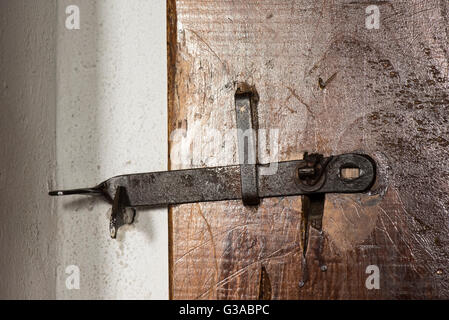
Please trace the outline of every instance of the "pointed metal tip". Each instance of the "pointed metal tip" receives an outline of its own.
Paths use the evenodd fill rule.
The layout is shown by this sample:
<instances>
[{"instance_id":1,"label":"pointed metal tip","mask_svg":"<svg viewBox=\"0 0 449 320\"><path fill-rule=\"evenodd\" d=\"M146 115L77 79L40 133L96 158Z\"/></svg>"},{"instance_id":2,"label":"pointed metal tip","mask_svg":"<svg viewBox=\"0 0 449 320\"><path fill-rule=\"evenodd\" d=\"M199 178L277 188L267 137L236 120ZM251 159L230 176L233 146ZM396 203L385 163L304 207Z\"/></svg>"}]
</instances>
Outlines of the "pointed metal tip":
<instances>
[{"instance_id":1,"label":"pointed metal tip","mask_svg":"<svg viewBox=\"0 0 449 320\"><path fill-rule=\"evenodd\" d=\"M79 189L61 190L54 190L47 193L51 196L55 196L74 195L88 195L101 194L102 192L100 189L96 188L83 188Z\"/></svg>"},{"instance_id":2,"label":"pointed metal tip","mask_svg":"<svg viewBox=\"0 0 449 320\"><path fill-rule=\"evenodd\" d=\"M63 191L50 191L49 190L48 195L53 196L59 196L64 195Z\"/></svg>"}]
</instances>

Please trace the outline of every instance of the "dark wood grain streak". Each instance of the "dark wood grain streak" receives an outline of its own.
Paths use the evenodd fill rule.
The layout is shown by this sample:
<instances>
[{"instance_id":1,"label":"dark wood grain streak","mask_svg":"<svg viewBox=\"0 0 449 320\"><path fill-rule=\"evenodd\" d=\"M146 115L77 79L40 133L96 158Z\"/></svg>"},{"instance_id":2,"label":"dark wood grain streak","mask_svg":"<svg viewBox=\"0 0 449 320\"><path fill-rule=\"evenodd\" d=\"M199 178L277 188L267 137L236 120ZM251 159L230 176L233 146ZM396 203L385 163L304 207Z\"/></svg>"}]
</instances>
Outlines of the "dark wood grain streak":
<instances>
[{"instance_id":1,"label":"dark wood grain streak","mask_svg":"<svg viewBox=\"0 0 449 320\"><path fill-rule=\"evenodd\" d=\"M204 149L198 154L194 142L199 139L200 145L209 145L217 132L223 135L235 127L233 96L237 82L246 82L256 87L260 97L258 108L260 128L279 130L279 161L299 159L305 151L322 153L326 155L360 151L369 154L376 159L379 169L375 190L369 195L326 195L322 231L311 228L305 236L301 197L265 199L258 208L246 208L238 201L182 205L171 208L171 297L175 299L258 299L261 268L265 267L270 280L272 299L360 299L449 298L449 123L448 1L435 0L377 1L381 14L380 30L365 29L365 8L373 2L359 1L195 0L169 0L172 15L169 36L169 102L170 130L184 129L183 137L170 143L172 169L238 164L235 145L229 149ZM367 265L377 265L380 269L380 290L368 290L365 286ZM266 163L274 147L267 144L267 153L259 159ZM181 161L180 147L193 153ZM304 239L308 239L307 251L303 259Z\"/></svg>"},{"instance_id":2,"label":"dark wood grain streak","mask_svg":"<svg viewBox=\"0 0 449 320\"><path fill-rule=\"evenodd\" d=\"M166 0L167 20L166 19L167 30L167 82L168 86L167 90L168 120L168 135L169 137L173 127L174 127L172 121L177 118L173 108L174 104L176 87L176 72L177 38L177 24L176 1L172 0ZM169 249L169 299L173 299L173 253L173 213L172 208L169 207L168 212L168 231L169 237L168 242L169 246L168 251ZM170 156L171 143L169 139L168 144L168 153ZM168 170L171 170L171 161L168 161Z\"/></svg>"}]
</instances>

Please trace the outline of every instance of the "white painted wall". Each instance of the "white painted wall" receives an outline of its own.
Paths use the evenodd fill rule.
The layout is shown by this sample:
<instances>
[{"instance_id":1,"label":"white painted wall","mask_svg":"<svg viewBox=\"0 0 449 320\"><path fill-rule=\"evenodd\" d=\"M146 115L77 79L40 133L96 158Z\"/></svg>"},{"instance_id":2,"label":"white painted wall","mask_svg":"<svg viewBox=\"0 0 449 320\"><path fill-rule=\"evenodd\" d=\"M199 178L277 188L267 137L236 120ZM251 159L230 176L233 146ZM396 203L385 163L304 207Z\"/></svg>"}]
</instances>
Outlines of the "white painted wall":
<instances>
[{"instance_id":1,"label":"white painted wall","mask_svg":"<svg viewBox=\"0 0 449 320\"><path fill-rule=\"evenodd\" d=\"M59 0L58 4L57 123L57 187L66 188L93 186L110 177L121 174L161 170L167 170L167 139L166 24L165 1L127 0L104 0L100 1L84 0ZM64 299L72 298L115 299L168 299L168 238L167 209L147 210L138 210L135 225L119 228L117 240L109 239L109 205L93 198L80 197L58 198L58 274L57 297ZM65 26L66 5L79 5L81 21L80 30L67 30ZM67 290L65 268L69 265L77 265L80 269L80 290Z\"/></svg>"},{"instance_id":2,"label":"white painted wall","mask_svg":"<svg viewBox=\"0 0 449 320\"><path fill-rule=\"evenodd\" d=\"M0 156L0 298L121 299L163 299L168 297L168 234L166 209L139 210L134 225L120 229L117 241L109 238L109 206L98 199L77 197L49 198L46 193L49 189L91 186L105 179L118 174L167 169L166 62L166 26L165 1L126 0L38 0L1 0L0 5L0 98L0 134L2 145ZM66 30L65 23L67 5L79 5L81 17L81 30ZM73 264L80 268L80 290L67 290L65 268Z\"/></svg>"},{"instance_id":3,"label":"white painted wall","mask_svg":"<svg viewBox=\"0 0 449 320\"><path fill-rule=\"evenodd\" d=\"M30 298L55 298L56 283L55 279L56 271L55 245L57 216L53 211L53 201L46 195L47 191L54 183L55 156L56 64L56 5L55 1L3 0L0 3L0 171L0 299Z\"/></svg>"}]
</instances>

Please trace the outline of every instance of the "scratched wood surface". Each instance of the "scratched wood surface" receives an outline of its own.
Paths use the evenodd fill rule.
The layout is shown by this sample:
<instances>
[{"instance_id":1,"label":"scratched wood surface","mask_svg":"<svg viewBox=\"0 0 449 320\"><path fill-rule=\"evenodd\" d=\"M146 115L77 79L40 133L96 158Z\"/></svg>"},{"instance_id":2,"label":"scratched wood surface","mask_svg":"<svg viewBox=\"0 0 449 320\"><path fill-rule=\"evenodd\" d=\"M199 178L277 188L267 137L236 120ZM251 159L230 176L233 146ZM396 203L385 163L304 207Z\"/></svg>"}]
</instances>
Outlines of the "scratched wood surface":
<instances>
[{"instance_id":1,"label":"scratched wood surface","mask_svg":"<svg viewBox=\"0 0 449 320\"><path fill-rule=\"evenodd\" d=\"M317 152L327 155L358 151L370 154L378 163L378 180L370 194L326 196L322 232L311 228L306 236L300 197L265 199L258 208L246 208L238 201L180 205L170 209L171 297L175 299L296 299L449 298L449 113L448 50L449 2L445 0L375 1L380 10L380 29L365 28L365 9L372 1L315 0L305 1L249 0L168 0L169 104L171 169L237 164L233 92L237 82L243 81L255 86L260 97L258 108L259 127L267 130L263 135L260 161L300 159L304 151ZM377 265L380 271L380 289L368 290L365 285L368 265ZM303 251L305 240L308 244L304 260ZM262 267L267 276L261 283ZM270 133L276 137L269 144Z\"/></svg>"}]
</instances>

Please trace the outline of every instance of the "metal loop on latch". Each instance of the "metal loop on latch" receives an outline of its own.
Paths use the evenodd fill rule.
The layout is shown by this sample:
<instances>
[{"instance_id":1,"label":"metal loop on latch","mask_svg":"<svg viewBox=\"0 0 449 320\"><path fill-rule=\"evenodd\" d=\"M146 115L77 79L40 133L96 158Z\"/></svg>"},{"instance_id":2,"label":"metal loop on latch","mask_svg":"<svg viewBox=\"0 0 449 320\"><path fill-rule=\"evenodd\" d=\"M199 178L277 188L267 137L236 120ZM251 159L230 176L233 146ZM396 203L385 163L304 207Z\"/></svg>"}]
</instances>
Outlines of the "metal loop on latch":
<instances>
[{"instance_id":1,"label":"metal loop on latch","mask_svg":"<svg viewBox=\"0 0 449 320\"><path fill-rule=\"evenodd\" d=\"M250 86L245 83L239 83L235 95L235 103L238 145L239 161L240 165L241 187L242 200L245 205L258 205L260 202L258 191L257 154L257 132L258 128L257 117L257 108L258 96L255 88Z\"/></svg>"}]
</instances>

